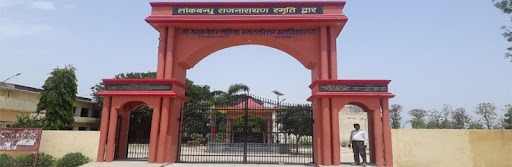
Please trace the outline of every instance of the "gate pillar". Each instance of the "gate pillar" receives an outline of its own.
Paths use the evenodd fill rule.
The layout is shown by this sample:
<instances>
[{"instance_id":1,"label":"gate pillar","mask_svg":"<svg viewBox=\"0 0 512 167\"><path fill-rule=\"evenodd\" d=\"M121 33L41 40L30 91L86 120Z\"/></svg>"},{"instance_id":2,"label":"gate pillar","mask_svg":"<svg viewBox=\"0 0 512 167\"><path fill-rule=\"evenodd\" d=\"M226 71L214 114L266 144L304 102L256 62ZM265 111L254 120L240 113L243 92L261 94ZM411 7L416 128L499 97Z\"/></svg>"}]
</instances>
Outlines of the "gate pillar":
<instances>
[{"instance_id":1,"label":"gate pillar","mask_svg":"<svg viewBox=\"0 0 512 167\"><path fill-rule=\"evenodd\" d=\"M181 98L170 98L167 107L168 113L166 117L167 121L166 122L162 122L161 126L166 126L165 130L161 130L160 139L166 141L160 143L159 149L163 149L163 153L162 158L164 159L158 159L157 157L158 162L163 162L172 163L177 160L177 151L179 146L179 142L180 138L179 133L181 109L181 105L186 101Z\"/></svg>"},{"instance_id":2,"label":"gate pillar","mask_svg":"<svg viewBox=\"0 0 512 167\"><path fill-rule=\"evenodd\" d=\"M388 166L393 166L392 148L391 133L390 119L388 105L388 99L382 99L381 102L382 112L383 128L384 152L385 158L384 156L385 165Z\"/></svg>"},{"instance_id":3,"label":"gate pillar","mask_svg":"<svg viewBox=\"0 0 512 167\"><path fill-rule=\"evenodd\" d=\"M314 163L318 165L340 165L340 144L339 127L338 116L339 114L335 107L334 101L329 97L320 97L312 100L313 106L313 117L314 121L313 126L315 130L313 134L314 142Z\"/></svg>"},{"instance_id":4,"label":"gate pillar","mask_svg":"<svg viewBox=\"0 0 512 167\"><path fill-rule=\"evenodd\" d=\"M114 158L115 140L117 127L117 123L118 109L116 108L111 107L110 112L110 117L108 130L108 134L106 152L105 161L107 162L111 162L115 159Z\"/></svg>"},{"instance_id":5,"label":"gate pillar","mask_svg":"<svg viewBox=\"0 0 512 167\"><path fill-rule=\"evenodd\" d=\"M105 160L105 150L107 138L108 128L109 121L110 107L111 97L105 97L103 102L103 106L101 115L100 134L99 147L98 149L97 162L104 162Z\"/></svg>"},{"instance_id":6,"label":"gate pillar","mask_svg":"<svg viewBox=\"0 0 512 167\"><path fill-rule=\"evenodd\" d=\"M120 110L120 125L119 130L120 129L118 141L119 142L116 159L125 159L127 158L128 140L129 127L130 119L130 111L122 110Z\"/></svg>"}]
</instances>

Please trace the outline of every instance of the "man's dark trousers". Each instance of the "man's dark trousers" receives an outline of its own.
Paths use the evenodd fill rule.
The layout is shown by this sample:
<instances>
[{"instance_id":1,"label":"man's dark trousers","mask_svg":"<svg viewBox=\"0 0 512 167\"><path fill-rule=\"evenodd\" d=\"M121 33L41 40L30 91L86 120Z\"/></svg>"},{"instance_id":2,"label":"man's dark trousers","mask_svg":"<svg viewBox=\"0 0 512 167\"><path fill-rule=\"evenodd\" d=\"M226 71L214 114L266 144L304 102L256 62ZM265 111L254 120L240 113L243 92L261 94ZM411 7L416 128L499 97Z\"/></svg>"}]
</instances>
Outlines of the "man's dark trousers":
<instances>
[{"instance_id":1,"label":"man's dark trousers","mask_svg":"<svg viewBox=\"0 0 512 167\"><path fill-rule=\"evenodd\" d=\"M366 152L365 148L364 141L352 141L352 146L354 154L354 160L356 163L360 163L359 154L362 157L363 163L366 163Z\"/></svg>"}]
</instances>

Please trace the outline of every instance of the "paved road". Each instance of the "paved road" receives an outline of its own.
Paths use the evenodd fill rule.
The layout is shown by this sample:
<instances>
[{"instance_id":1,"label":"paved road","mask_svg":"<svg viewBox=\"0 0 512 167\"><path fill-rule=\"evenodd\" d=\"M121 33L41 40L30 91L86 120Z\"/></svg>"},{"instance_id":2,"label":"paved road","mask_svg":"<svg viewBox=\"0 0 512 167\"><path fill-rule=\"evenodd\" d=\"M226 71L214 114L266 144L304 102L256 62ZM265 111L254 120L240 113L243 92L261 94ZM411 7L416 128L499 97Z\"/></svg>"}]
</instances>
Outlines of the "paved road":
<instances>
[{"instance_id":1,"label":"paved road","mask_svg":"<svg viewBox=\"0 0 512 167\"><path fill-rule=\"evenodd\" d=\"M241 167L239 166L248 167L311 167L315 165L281 165L277 164L273 165L269 164L207 164L189 163L185 163L163 164L150 164L146 162L138 161L114 161L116 162L106 163L100 163L94 162L81 166L84 167L200 167ZM352 167L361 166L359 165L352 165L344 163L339 167ZM373 165L368 165L368 167L373 167Z\"/></svg>"},{"instance_id":2,"label":"paved road","mask_svg":"<svg viewBox=\"0 0 512 167\"><path fill-rule=\"evenodd\" d=\"M197 163L184 163L162 164L150 164L145 161L117 161L110 163L104 163L92 162L82 166L85 167L193 167L197 166L206 167L237 167L241 166L246 167L311 167L315 165L296 165L264 164L221 164L217 163L207 164L201 163L203 164ZM342 147L340 151L341 154L340 157L343 163L342 163L341 167L355 167L361 165L351 165L353 162L353 154L351 149ZM368 167L374 166L372 165L368 165ZM367 155L367 156L369 160L369 155Z\"/></svg>"}]
</instances>

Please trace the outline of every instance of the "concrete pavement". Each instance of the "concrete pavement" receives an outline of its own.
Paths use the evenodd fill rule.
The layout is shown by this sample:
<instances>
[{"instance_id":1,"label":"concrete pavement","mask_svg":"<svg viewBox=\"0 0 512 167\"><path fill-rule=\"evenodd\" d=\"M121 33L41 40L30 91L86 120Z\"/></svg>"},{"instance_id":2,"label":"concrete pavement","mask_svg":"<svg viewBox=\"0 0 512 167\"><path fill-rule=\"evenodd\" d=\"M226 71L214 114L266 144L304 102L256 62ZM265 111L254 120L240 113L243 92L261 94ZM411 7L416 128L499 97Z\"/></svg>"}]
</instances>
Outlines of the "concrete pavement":
<instances>
[{"instance_id":1,"label":"concrete pavement","mask_svg":"<svg viewBox=\"0 0 512 167\"><path fill-rule=\"evenodd\" d=\"M144 160L145 161L117 161L109 163L103 162L92 162L82 166L85 167L194 167L198 166L205 167L237 167L241 166L246 167L311 167L315 165L299 165L277 164L233 164L211 163L184 163L162 164L152 164L148 163ZM355 167L361 165L351 165L353 161L353 156L352 149L344 147L340 148L340 157L343 162L340 167ZM367 150L367 157L369 161L369 153ZM375 165L366 165L370 167Z\"/></svg>"},{"instance_id":2,"label":"concrete pavement","mask_svg":"<svg viewBox=\"0 0 512 167\"><path fill-rule=\"evenodd\" d=\"M104 162L92 162L82 166L83 167L200 167L241 167L239 166L248 167L312 167L315 165L289 165L281 164L283 165L277 164L219 164L215 163L215 164L193 163L184 163L162 164L152 164L142 161L117 161L108 163ZM352 165L349 163L343 163L340 167L351 167L362 166L360 165ZM372 166L374 165L368 165L368 167Z\"/></svg>"}]
</instances>

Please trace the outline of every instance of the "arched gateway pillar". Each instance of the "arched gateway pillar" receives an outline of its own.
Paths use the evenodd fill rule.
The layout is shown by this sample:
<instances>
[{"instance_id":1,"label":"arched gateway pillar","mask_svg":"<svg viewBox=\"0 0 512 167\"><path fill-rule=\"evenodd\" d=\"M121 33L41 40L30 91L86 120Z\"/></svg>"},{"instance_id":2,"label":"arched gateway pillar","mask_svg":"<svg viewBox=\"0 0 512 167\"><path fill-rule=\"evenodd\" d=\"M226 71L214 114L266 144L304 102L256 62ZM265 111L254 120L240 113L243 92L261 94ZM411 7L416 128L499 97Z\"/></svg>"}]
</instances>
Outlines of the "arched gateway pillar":
<instances>
[{"instance_id":1,"label":"arched gateway pillar","mask_svg":"<svg viewBox=\"0 0 512 167\"><path fill-rule=\"evenodd\" d=\"M319 1L301 2L153 2L151 15L145 19L159 34L157 73L156 79L104 79L105 90L99 94L105 97L103 109L97 161L114 161L115 147L117 137L124 143L124 136L117 136L117 122L125 104L136 101L147 104L153 109L148 162L153 163L173 163L177 160L181 106L186 101L185 92L186 71L194 66L204 58L216 51L233 46L252 44L268 46L286 52L306 68L311 70L311 85L312 95L309 99L313 107L314 130L313 134L314 164L319 165L340 165L340 145L338 111L346 104L364 96L364 101L376 101L364 105L374 106L370 112L374 127L372 137L378 143L372 143L371 147L379 150L375 154L377 165L382 166L386 160L386 166L391 166L390 131L386 131L387 126L382 126L381 108L387 113L387 99L395 96L387 91L388 80L338 80L337 66L336 40L348 19L343 13L345 2ZM125 151L124 145L119 151ZM117 156L126 156L118 153Z\"/></svg>"}]
</instances>

